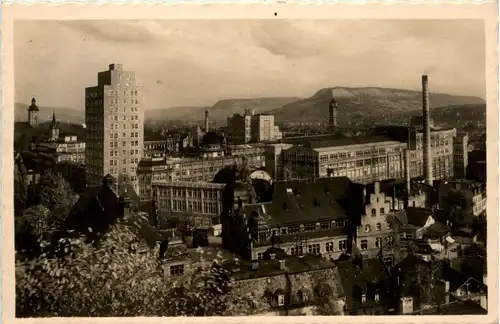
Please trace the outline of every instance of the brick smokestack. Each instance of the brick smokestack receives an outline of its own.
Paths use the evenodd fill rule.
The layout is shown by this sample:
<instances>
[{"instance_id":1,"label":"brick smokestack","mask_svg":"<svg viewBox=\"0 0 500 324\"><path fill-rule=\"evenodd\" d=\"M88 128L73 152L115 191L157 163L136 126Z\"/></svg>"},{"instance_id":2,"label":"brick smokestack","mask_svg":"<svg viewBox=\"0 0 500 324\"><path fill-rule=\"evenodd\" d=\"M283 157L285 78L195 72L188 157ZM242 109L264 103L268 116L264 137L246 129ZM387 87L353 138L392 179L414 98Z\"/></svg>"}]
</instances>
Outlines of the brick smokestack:
<instances>
[{"instance_id":1,"label":"brick smokestack","mask_svg":"<svg viewBox=\"0 0 500 324\"><path fill-rule=\"evenodd\" d=\"M337 113L338 105L334 97L332 95L332 99L329 104L329 128L332 132L336 131L338 126Z\"/></svg>"},{"instance_id":2,"label":"brick smokestack","mask_svg":"<svg viewBox=\"0 0 500 324\"><path fill-rule=\"evenodd\" d=\"M430 128L430 113L429 104L428 81L428 76L423 74L422 79L422 98L423 138L423 171L426 183L431 186L433 185L432 155L431 149Z\"/></svg>"},{"instance_id":3,"label":"brick smokestack","mask_svg":"<svg viewBox=\"0 0 500 324\"><path fill-rule=\"evenodd\" d=\"M405 209L408 208L410 195L411 195L411 191L410 164L410 153L408 149L407 149L405 150L404 151L404 166L405 186L405 202L404 200L405 205Z\"/></svg>"},{"instance_id":4,"label":"brick smokestack","mask_svg":"<svg viewBox=\"0 0 500 324\"><path fill-rule=\"evenodd\" d=\"M209 131L209 112L207 109L205 112L205 132L208 133Z\"/></svg>"}]
</instances>

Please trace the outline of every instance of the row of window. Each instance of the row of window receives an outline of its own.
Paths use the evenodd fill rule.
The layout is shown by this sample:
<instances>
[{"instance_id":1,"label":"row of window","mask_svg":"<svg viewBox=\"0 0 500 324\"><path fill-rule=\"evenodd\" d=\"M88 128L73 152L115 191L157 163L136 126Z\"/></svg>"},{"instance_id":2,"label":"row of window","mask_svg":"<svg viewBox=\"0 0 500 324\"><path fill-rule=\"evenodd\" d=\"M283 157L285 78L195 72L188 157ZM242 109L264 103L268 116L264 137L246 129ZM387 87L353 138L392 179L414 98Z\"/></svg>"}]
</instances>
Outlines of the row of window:
<instances>
[{"instance_id":1,"label":"row of window","mask_svg":"<svg viewBox=\"0 0 500 324\"><path fill-rule=\"evenodd\" d=\"M383 247L384 242L383 244L384 239L380 237L377 237L375 241L375 246L376 248L380 248ZM368 249L368 240L361 240L360 243L360 249L364 251ZM386 236L386 246L388 246L390 247L394 245L394 239L392 236L388 236L387 238Z\"/></svg>"},{"instance_id":2,"label":"row of window","mask_svg":"<svg viewBox=\"0 0 500 324\"><path fill-rule=\"evenodd\" d=\"M369 233L371 230L371 226L369 225L365 225L364 227L364 231L367 233ZM376 231L381 231L382 229L382 225L381 223L377 223L376 226ZM387 221L386 224L386 229L391 229L392 227L392 225L390 221Z\"/></svg>"},{"instance_id":3,"label":"row of window","mask_svg":"<svg viewBox=\"0 0 500 324\"><path fill-rule=\"evenodd\" d=\"M130 103L134 104L138 104L140 102L136 99L131 99L130 102L126 99L123 99L123 103L125 104ZM109 102L111 104L118 104L119 100L117 99L110 99ZM100 100L100 103L102 103L102 100Z\"/></svg>"},{"instance_id":4,"label":"row of window","mask_svg":"<svg viewBox=\"0 0 500 324\"><path fill-rule=\"evenodd\" d=\"M111 157L115 156L118 157L119 155L119 151L110 151L110 155ZM139 154L139 150L137 149L133 150L133 149L129 151L129 155ZM127 151L125 150L123 150L122 153L123 155L127 155Z\"/></svg>"},{"instance_id":5,"label":"row of window","mask_svg":"<svg viewBox=\"0 0 500 324\"><path fill-rule=\"evenodd\" d=\"M170 210L174 212L189 212L206 214L217 215L219 214L219 208L222 208L218 202L205 202L195 201L173 200L161 198L158 201L159 209Z\"/></svg>"},{"instance_id":6,"label":"row of window","mask_svg":"<svg viewBox=\"0 0 500 324\"><path fill-rule=\"evenodd\" d=\"M138 91L137 90L133 90L129 92L129 91L124 90L123 93L125 96L130 93L130 95L134 96L138 95ZM109 93L110 96L117 96L119 95L119 91L117 90L110 90Z\"/></svg>"},{"instance_id":7,"label":"row of window","mask_svg":"<svg viewBox=\"0 0 500 324\"><path fill-rule=\"evenodd\" d=\"M118 148L119 146L119 141L110 141L110 148ZM135 140L136 141L130 141L130 145L133 146L139 146L139 141ZM120 147L127 147L127 141L122 141L122 146Z\"/></svg>"},{"instance_id":8,"label":"row of window","mask_svg":"<svg viewBox=\"0 0 500 324\"><path fill-rule=\"evenodd\" d=\"M119 160L110 160L110 166L117 166ZM131 164L136 163L140 162L139 161L139 158L131 158L130 161ZM127 164L127 159L123 159L122 165L123 164ZM126 172L126 171L127 170L123 171Z\"/></svg>"}]
</instances>

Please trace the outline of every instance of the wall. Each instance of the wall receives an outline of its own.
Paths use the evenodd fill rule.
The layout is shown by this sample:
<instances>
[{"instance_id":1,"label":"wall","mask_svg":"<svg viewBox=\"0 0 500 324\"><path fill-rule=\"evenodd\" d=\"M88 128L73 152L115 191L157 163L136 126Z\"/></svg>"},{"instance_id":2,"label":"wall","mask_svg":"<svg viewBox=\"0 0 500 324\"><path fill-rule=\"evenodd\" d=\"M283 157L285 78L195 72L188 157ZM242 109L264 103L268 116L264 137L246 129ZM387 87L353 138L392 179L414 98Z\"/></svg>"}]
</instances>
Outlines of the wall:
<instances>
[{"instance_id":1,"label":"wall","mask_svg":"<svg viewBox=\"0 0 500 324\"><path fill-rule=\"evenodd\" d=\"M333 267L328 269L311 271L294 274L289 274L289 282L285 274L269 277L262 277L254 279L236 281L233 287L234 295L246 295L251 294L255 298L262 302L256 312L262 315L266 314L285 315L291 315L307 313L314 313L314 308L306 305L296 310L287 312L283 311L277 311L275 303L268 304L266 294L273 295L279 289L283 290L289 296L285 296L285 300L290 299L291 304L301 304L302 300L300 298L299 291L307 293L309 302L315 300L315 290L321 283L325 283L331 286L334 293L334 298L340 298L343 292L342 286L337 268ZM275 267L279 267L278 261Z\"/></svg>"},{"instance_id":2,"label":"wall","mask_svg":"<svg viewBox=\"0 0 500 324\"><path fill-rule=\"evenodd\" d=\"M394 230L389 226L388 217L392 208L392 199L388 199L383 192L380 192L380 185L377 181L375 184L375 192L371 194L368 202L365 207L365 215L362 216L361 221L361 226L358 226L357 231L357 241L356 243L362 254L369 257L374 257L379 253L381 246L377 246L377 238L385 247L394 237ZM364 240L367 244L365 249L361 244Z\"/></svg>"}]
</instances>

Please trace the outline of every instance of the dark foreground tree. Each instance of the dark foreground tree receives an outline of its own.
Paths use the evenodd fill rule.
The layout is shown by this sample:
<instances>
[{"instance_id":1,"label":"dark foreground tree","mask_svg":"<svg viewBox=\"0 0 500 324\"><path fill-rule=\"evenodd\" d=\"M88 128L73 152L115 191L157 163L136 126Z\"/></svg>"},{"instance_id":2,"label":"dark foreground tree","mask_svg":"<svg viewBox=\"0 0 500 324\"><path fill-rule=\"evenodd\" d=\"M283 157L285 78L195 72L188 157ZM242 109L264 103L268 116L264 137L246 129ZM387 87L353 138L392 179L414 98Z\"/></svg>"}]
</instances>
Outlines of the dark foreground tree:
<instances>
[{"instance_id":1,"label":"dark foreground tree","mask_svg":"<svg viewBox=\"0 0 500 324\"><path fill-rule=\"evenodd\" d=\"M66 254L63 258L51 258L44 254L33 260L26 262L16 261L16 315L20 317L77 316L205 316L241 314L249 301L232 295L229 274L224 270L203 261L194 265L181 277L165 277L162 265L158 258L158 250L137 250L138 238L124 223L118 223L96 244L87 244L83 239L70 239L64 247Z\"/></svg>"}]
</instances>

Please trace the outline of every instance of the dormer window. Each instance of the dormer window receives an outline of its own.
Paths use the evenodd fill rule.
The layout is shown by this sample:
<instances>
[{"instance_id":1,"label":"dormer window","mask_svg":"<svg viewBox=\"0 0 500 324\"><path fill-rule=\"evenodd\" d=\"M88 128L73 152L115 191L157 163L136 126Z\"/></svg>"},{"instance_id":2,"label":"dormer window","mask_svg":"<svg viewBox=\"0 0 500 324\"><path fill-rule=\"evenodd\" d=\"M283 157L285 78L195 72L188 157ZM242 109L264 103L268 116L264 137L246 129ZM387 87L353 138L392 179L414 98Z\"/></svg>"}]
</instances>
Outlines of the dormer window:
<instances>
[{"instance_id":1,"label":"dormer window","mask_svg":"<svg viewBox=\"0 0 500 324\"><path fill-rule=\"evenodd\" d=\"M278 294L277 297L277 302L278 306L283 306L285 303L285 298L283 297L286 297L282 294Z\"/></svg>"},{"instance_id":2,"label":"dormer window","mask_svg":"<svg viewBox=\"0 0 500 324\"><path fill-rule=\"evenodd\" d=\"M299 294L299 298L301 302L307 302L308 300L308 296L307 292L301 291L299 291L298 296Z\"/></svg>"},{"instance_id":3,"label":"dormer window","mask_svg":"<svg viewBox=\"0 0 500 324\"><path fill-rule=\"evenodd\" d=\"M373 208L371 211L371 216L376 216L376 209Z\"/></svg>"}]
</instances>

